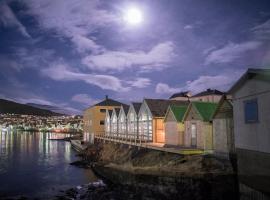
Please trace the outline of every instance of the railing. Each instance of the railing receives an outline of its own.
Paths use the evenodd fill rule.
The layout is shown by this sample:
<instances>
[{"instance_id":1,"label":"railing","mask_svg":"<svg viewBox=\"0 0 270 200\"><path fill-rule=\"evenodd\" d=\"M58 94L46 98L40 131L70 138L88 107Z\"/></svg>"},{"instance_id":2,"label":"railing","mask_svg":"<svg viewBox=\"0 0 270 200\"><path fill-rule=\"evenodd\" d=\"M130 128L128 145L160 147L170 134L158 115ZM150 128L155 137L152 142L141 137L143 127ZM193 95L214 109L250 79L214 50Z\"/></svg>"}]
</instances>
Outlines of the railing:
<instances>
[{"instance_id":1,"label":"railing","mask_svg":"<svg viewBox=\"0 0 270 200\"><path fill-rule=\"evenodd\" d=\"M96 138L101 139L106 139L110 141L113 141L121 143L128 143L138 145L144 144L142 143L152 142L152 140L148 136L141 134L141 135L136 132L131 133L129 132L107 132L103 133L96 133L95 136Z\"/></svg>"}]
</instances>

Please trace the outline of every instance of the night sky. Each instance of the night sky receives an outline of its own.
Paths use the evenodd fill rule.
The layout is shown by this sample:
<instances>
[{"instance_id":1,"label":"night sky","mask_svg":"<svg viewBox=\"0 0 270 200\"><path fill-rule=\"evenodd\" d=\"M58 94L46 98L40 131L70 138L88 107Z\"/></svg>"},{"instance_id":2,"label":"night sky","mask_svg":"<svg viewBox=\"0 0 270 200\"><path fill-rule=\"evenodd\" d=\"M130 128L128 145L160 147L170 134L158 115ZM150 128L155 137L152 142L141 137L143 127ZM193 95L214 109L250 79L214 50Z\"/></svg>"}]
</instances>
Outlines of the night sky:
<instances>
[{"instance_id":1,"label":"night sky","mask_svg":"<svg viewBox=\"0 0 270 200\"><path fill-rule=\"evenodd\" d=\"M104 99L105 95L123 102L140 101L145 97L152 98L168 98L172 93L189 90L194 94L204 89L211 88L226 91L241 75L248 68L270 68L270 0L146 0L142 1L98 0L0 0L0 98L8 99L23 103L36 103L56 106L64 108L73 113L78 113L90 105L100 100ZM143 22L136 24L128 23L124 17L130 8L135 8L141 12Z\"/></svg>"}]
</instances>

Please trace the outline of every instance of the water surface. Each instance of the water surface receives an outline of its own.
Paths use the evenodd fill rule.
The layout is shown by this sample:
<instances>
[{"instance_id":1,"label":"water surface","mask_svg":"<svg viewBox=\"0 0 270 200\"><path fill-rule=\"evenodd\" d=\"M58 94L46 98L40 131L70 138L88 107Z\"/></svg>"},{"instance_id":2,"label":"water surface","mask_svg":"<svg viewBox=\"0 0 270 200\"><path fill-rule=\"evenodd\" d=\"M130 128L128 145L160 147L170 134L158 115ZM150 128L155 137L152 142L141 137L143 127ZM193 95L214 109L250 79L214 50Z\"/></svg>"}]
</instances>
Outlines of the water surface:
<instances>
[{"instance_id":1,"label":"water surface","mask_svg":"<svg viewBox=\"0 0 270 200\"><path fill-rule=\"evenodd\" d=\"M54 138L64 137L64 134L54 133L24 132L0 132L0 198L4 196L16 196L37 197L45 199L53 196L62 190L82 184L97 180L92 171L88 169L82 169L71 165L68 163L78 160L76 153L71 147L70 143L65 141L48 140L48 138Z\"/></svg>"}]
</instances>

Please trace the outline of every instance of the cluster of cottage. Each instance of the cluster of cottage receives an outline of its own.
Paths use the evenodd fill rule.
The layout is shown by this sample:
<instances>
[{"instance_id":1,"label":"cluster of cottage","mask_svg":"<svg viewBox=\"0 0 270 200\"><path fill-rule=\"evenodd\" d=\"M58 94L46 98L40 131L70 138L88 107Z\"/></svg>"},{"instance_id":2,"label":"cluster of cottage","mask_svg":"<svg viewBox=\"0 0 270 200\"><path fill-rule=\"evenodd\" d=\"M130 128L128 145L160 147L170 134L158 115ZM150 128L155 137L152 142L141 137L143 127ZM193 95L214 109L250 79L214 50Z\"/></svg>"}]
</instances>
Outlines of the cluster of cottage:
<instances>
[{"instance_id":1,"label":"cluster of cottage","mask_svg":"<svg viewBox=\"0 0 270 200\"><path fill-rule=\"evenodd\" d=\"M86 110L84 115L85 126L92 125L92 127L86 127L93 130L86 132L85 140L89 139L89 133L93 132L95 136L130 141L136 143L156 143L163 144L167 147L174 146L205 150L213 150L214 148L220 152L228 153L233 150L232 140L233 134L232 111L232 105L231 101L226 94L217 90L207 89L207 90L192 96L187 92L182 92L174 94L168 99L144 99L142 103L134 102L130 106L108 98ZM94 125L94 124L96 124L96 131Z\"/></svg>"},{"instance_id":2,"label":"cluster of cottage","mask_svg":"<svg viewBox=\"0 0 270 200\"><path fill-rule=\"evenodd\" d=\"M142 103L131 103L130 106L123 104L116 108L106 110L105 123L104 122L105 128L104 137L115 138L122 140L129 140L135 142L142 142L161 143L167 146L181 146L187 148L197 148L205 150L212 150L216 144L214 134L221 131L232 134L232 106L231 101L226 98L226 95L219 91L209 89L192 97L191 97L186 93L178 93L173 95L169 100L159 99L144 99ZM225 145L228 143L227 134L226 134L222 141ZM224 149L228 150L227 145ZM199 101L197 100L199 96Z\"/></svg>"},{"instance_id":3,"label":"cluster of cottage","mask_svg":"<svg viewBox=\"0 0 270 200\"><path fill-rule=\"evenodd\" d=\"M145 99L140 103L133 103L129 106L108 98L101 102L92 106L84 111L84 141L90 141L89 135L95 136L106 139L111 139L119 142L127 140L127 141L157 144L165 144L162 146L173 147L193 148L205 150L213 150L214 153L221 155L236 155L237 159L237 166L240 184L250 187L254 190L270 194L270 188L265 186L270 184L270 92L270 69L248 69L246 73L238 80L226 94L216 90L207 90L196 95L192 96L185 92L178 93L171 96L170 99ZM253 182L256 177L256 183Z\"/></svg>"}]
</instances>

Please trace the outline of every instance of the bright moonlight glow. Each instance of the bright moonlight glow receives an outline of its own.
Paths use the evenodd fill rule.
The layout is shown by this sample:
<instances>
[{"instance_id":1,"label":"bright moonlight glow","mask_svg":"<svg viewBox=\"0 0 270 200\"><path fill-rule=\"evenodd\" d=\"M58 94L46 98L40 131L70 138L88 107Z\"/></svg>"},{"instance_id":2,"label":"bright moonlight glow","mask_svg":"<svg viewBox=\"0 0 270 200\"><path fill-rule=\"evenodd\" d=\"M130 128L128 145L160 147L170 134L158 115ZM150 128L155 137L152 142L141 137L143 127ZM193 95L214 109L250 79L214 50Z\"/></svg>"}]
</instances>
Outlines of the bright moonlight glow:
<instances>
[{"instance_id":1,"label":"bright moonlight glow","mask_svg":"<svg viewBox=\"0 0 270 200\"><path fill-rule=\"evenodd\" d=\"M129 8L126 12L124 18L124 20L128 23L133 25L138 24L142 22L143 18L142 14L140 10L136 8Z\"/></svg>"}]
</instances>

